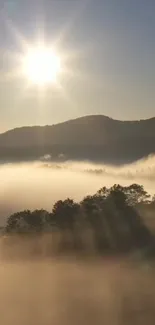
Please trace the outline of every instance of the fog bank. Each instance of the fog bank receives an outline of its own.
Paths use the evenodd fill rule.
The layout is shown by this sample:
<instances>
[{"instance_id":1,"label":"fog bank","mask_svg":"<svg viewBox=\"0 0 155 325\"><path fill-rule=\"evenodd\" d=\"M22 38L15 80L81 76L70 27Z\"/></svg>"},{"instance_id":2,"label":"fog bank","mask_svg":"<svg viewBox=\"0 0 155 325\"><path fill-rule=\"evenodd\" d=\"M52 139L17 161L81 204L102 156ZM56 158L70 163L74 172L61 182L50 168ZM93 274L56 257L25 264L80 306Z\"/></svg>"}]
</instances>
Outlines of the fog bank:
<instances>
[{"instance_id":1,"label":"fog bank","mask_svg":"<svg viewBox=\"0 0 155 325\"><path fill-rule=\"evenodd\" d=\"M48 325L52 324L59 325L92 325L96 324L119 325L129 324L136 325L154 325L155 321L155 300L154 277L151 271L146 271L134 268L119 261L115 262L101 261L92 262L68 261L52 260L54 261L4 263L0 265L0 277L1 281L0 300L0 305L1 323L4 325L28 325Z\"/></svg>"},{"instance_id":2,"label":"fog bank","mask_svg":"<svg viewBox=\"0 0 155 325\"><path fill-rule=\"evenodd\" d=\"M152 194L154 193L155 183L155 157L152 156L132 164L119 167L113 166L93 164L89 162L76 162L52 163L48 161L42 162L14 164L4 164L0 166L0 177L1 181L0 194L0 224L3 225L6 218L10 213L25 209L38 209L43 208L51 211L54 202L59 199L63 199L70 197L78 201L88 194L94 194L99 189L104 186L110 187L115 183L126 185L133 183L138 183L144 185L145 189Z\"/></svg>"}]
</instances>

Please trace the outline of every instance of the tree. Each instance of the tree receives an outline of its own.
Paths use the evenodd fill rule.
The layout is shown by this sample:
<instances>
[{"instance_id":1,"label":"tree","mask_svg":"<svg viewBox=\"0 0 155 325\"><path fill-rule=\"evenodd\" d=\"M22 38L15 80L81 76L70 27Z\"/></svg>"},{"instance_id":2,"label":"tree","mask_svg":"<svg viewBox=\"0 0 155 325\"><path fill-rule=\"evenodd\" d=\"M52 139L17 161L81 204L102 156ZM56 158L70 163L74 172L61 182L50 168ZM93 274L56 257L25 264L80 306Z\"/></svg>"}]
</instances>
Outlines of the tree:
<instances>
[{"instance_id":1,"label":"tree","mask_svg":"<svg viewBox=\"0 0 155 325\"><path fill-rule=\"evenodd\" d=\"M10 216L7 221L6 230L8 232L26 233L35 232L39 232L43 230L48 222L48 218L49 214L48 212L42 209L43 210L35 210L32 212L29 210L27 210L15 213Z\"/></svg>"},{"instance_id":2,"label":"tree","mask_svg":"<svg viewBox=\"0 0 155 325\"><path fill-rule=\"evenodd\" d=\"M140 203L143 203L148 204L150 201L150 194L149 194L145 191L143 186L141 185L136 184L132 184L132 185L125 187L123 187L124 193L125 193L127 197L127 201L129 205L134 206L135 206Z\"/></svg>"},{"instance_id":3,"label":"tree","mask_svg":"<svg viewBox=\"0 0 155 325\"><path fill-rule=\"evenodd\" d=\"M93 240L96 250L102 254L110 250L111 252L116 253L127 252L137 248L142 248L150 246L153 242L152 235L145 225L141 216L139 203L145 203L145 207L153 207L154 203L149 204L150 195L144 190L143 186L135 184L124 187L118 184L116 184L109 188L103 187L95 194L85 197L79 204L68 198L65 200L59 200L54 204L52 212L50 213L44 210L36 210L32 211L26 210L12 214L7 220L6 233L29 234L42 233L48 229L52 230L56 228L55 238L58 239L58 248L65 249L73 249L81 247L83 233L90 235ZM34 236L38 240L38 236Z\"/></svg>"},{"instance_id":4,"label":"tree","mask_svg":"<svg viewBox=\"0 0 155 325\"><path fill-rule=\"evenodd\" d=\"M95 246L99 252L103 252L104 250L111 249L111 247L114 247L113 240L110 226L109 222L109 218L107 206L107 199L106 195L102 195L103 191L101 189L101 191L94 195L85 197L81 202L81 206L86 220L92 229L94 234L94 242Z\"/></svg>"},{"instance_id":5,"label":"tree","mask_svg":"<svg viewBox=\"0 0 155 325\"><path fill-rule=\"evenodd\" d=\"M88 196L82 201L82 205L89 221L94 229L96 234L96 239L97 241L101 232L104 243L106 238L109 242L109 246L119 251L133 249L137 244L141 245L149 241L150 237L150 233L145 226L140 216L134 207L139 202L146 202L149 196L144 190L143 187L136 184L134 184L128 187L124 187L118 184L116 184L108 189L105 187L101 188L94 196Z\"/></svg>"},{"instance_id":6,"label":"tree","mask_svg":"<svg viewBox=\"0 0 155 325\"><path fill-rule=\"evenodd\" d=\"M110 192L110 189L109 189L104 186L105 187L103 187L99 190L97 191L96 196L99 196L103 198L107 198Z\"/></svg>"},{"instance_id":7,"label":"tree","mask_svg":"<svg viewBox=\"0 0 155 325\"><path fill-rule=\"evenodd\" d=\"M35 210L31 212L31 214L26 215L25 221L26 221L29 231L34 232L40 232L44 230L45 230L46 226L48 226L48 222L49 214L46 210L40 209L42 210Z\"/></svg>"},{"instance_id":8,"label":"tree","mask_svg":"<svg viewBox=\"0 0 155 325\"><path fill-rule=\"evenodd\" d=\"M56 223L61 229L66 228L71 229L73 226L75 222L77 214L78 214L80 208L79 204L75 203L73 200L68 198L69 199L63 200L65 201L60 200L55 203L53 207L52 214L56 221Z\"/></svg>"},{"instance_id":9,"label":"tree","mask_svg":"<svg viewBox=\"0 0 155 325\"><path fill-rule=\"evenodd\" d=\"M11 231L11 233L15 232L22 233L27 231L27 224L26 220L31 214L32 213L28 210L23 210L25 211L18 212L11 215L7 220L6 231L10 233Z\"/></svg>"},{"instance_id":10,"label":"tree","mask_svg":"<svg viewBox=\"0 0 155 325\"><path fill-rule=\"evenodd\" d=\"M109 188L104 187L99 190L96 194L96 195L101 196L104 198L107 198L112 191L116 191L116 190L123 193L126 197L125 199L128 204L132 206L135 206L140 203L149 203L150 201L150 194L147 193L142 185L134 184L133 184L129 186L122 186L118 184L115 184L115 185L108 189Z\"/></svg>"},{"instance_id":11,"label":"tree","mask_svg":"<svg viewBox=\"0 0 155 325\"><path fill-rule=\"evenodd\" d=\"M132 187L127 187L123 188L123 187L119 185L115 185L111 188L110 193L111 198L114 200L115 208L117 212L119 221L119 226L121 231L120 236L120 239L123 235L122 242L127 243L127 247L132 249L136 247L142 247L150 244L152 240L152 237L150 232L144 224L142 219L135 208L134 205L139 202L143 202L150 196L142 189L144 188L136 184L130 186ZM126 238L128 240L125 240L125 236Z\"/></svg>"},{"instance_id":12,"label":"tree","mask_svg":"<svg viewBox=\"0 0 155 325\"><path fill-rule=\"evenodd\" d=\"M65 201L60 200L55 203L53 207L52 214L52 219L55 220L55 224L59 229L61 238L60 249L65 249L63 248L69 249L76 248L77 246L77 227L76 229L77 222L77 218L79 214L80 209L80 205L76 203L71 199L67 198L69 199L63 200Z\"/></svg>"}]
</instances>

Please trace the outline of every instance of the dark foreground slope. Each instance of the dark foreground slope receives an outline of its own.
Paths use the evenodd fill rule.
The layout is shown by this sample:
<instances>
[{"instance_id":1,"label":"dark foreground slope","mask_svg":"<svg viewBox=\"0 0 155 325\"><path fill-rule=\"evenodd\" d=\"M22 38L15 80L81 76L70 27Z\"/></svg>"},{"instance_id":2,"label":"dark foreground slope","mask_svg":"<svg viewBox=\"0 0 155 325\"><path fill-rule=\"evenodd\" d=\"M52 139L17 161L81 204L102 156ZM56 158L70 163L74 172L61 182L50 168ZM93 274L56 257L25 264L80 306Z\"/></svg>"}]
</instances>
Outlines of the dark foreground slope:
<instances>
[{"instance_id":1,"label":"dark foreground slope","mask_svg":"<svg viewBox=\"0 0 155 325\"><path fill-rule=\"evenodd\" d=\"M0 153L1 161L15 161L32 160L37 159L47 154L51 155L53 160L62 159L62 154L65 159L87 160L110 163L128 163L144 157L155 152L155 118L137 121L119 121L100 115L96 115L92 116L87 116L55 125L49 126L38 126L17 128L6 132L0 135Z\"/></svg>"}]
</instances>

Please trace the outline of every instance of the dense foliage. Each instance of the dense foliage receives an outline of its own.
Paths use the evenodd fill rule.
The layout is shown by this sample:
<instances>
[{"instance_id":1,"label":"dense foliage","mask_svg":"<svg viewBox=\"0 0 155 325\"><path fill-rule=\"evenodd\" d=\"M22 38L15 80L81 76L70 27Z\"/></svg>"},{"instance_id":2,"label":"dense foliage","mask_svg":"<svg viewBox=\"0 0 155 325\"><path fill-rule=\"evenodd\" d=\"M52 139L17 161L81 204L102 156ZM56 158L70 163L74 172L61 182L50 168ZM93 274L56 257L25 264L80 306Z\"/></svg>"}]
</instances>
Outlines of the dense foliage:
<instances>
[{"instance_id":1,"label":"dense foliage","mask_svg":"<svg viewBox=\"0 0 155 325\"><path fill-rule=\"evenodd\" d=\"M55 203L51 212L40 210L31 211L27 210L15 213L8 217L5 232L8 234L17 234L22 235L33 234L44 234L47 232L51 235L61 233L61 239L58 245L62 248L83 249L84 243L91 237L93 242L93 246L97 252L101 253L112 252L124 253L143 248L154 247L154 237L144 222L139 212L139 207L146 206L150 207L154 205L154 201L141 185L133 184L130 186L124 187L119 185L115 185L110 188L103 187L95 194L91 196L87 196L79 203L74 202L72 199L60 200Z\"/></svg>"}]
</instances>

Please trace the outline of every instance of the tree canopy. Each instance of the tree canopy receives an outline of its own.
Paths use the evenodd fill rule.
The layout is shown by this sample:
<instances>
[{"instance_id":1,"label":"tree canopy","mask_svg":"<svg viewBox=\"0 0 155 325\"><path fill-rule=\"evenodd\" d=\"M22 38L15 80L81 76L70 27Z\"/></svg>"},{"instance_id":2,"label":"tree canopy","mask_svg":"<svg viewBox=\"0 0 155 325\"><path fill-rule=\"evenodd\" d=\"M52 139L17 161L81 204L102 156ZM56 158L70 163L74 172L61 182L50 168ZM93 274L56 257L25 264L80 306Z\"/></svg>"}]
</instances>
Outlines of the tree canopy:
<instances>
[{"instance_id":1,"label":"tree canopy","mask_svg":"<svg viewBox=\"0 0 155 325\"><path fill-rule=\"evenodd\" d=\"M10 234L14 233L19 234L40 234L47 231L54 232L66 233L73 238L74 245L81 247L81 232L87 233L88 229L91 229L95 249L101 253L109 251L114 252L129 252L135 249L148 246L153 243L154 239L152 234L145 224L137 209L138 204L142 204L150 206L154 201L154 197L151 201L151 196L144 190L143 186L136 184L124 187L118 184L116 184L110 188L103 187L93 195L84 197L82 201L78 203L72 199L68 198L64 200L58 200L54 205L51 212L42 209L33 211L27 210L15 213L8 217L5 229L6 233Z\"/></svg>"}]
</instances>

